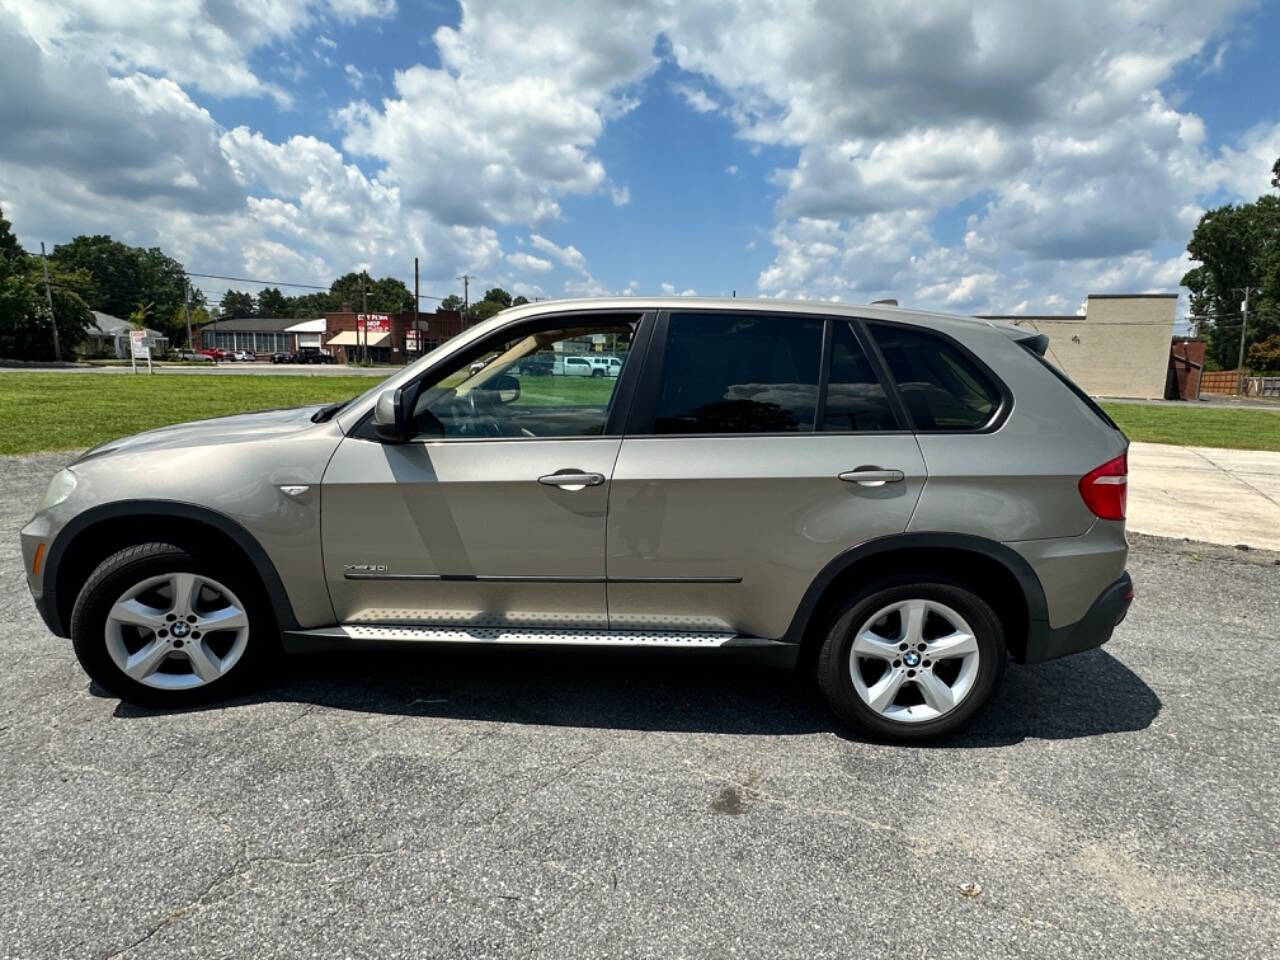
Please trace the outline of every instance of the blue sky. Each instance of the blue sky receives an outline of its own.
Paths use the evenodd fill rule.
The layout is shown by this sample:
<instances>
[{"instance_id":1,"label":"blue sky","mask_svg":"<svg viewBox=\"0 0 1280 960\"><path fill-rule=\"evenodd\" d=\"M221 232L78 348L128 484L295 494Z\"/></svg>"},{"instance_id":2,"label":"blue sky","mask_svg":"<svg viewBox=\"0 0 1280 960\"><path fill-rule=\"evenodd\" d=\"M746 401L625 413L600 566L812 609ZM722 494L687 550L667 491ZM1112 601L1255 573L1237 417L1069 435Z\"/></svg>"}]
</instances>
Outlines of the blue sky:
<instances>
[{"instance_id":1,"label":"blue sky","mask_svg":"<svg viewBox=\"0 0 1280 960\"><path fill-rule=\"evenodd\" d=\"M870 300L882 297L958 312L1074 312L1087 293L1178 289L1188 234L1205 207L1262 193L1280 148L1280 62L1267 40L1280 35L1280 3L1152 1L1144 5L1085 0L1066 9L1000 2L868 3L665 2L422 3L397 0L232 0L212 8L192 0L5 2L0 8L1 206L29 248L93 231L167 249L194 271L318 284L358 267L411 279L412 257L422 257L425 293L455 293L459 273L536 297L683 292Z\"/></svg>"}]
</instances>

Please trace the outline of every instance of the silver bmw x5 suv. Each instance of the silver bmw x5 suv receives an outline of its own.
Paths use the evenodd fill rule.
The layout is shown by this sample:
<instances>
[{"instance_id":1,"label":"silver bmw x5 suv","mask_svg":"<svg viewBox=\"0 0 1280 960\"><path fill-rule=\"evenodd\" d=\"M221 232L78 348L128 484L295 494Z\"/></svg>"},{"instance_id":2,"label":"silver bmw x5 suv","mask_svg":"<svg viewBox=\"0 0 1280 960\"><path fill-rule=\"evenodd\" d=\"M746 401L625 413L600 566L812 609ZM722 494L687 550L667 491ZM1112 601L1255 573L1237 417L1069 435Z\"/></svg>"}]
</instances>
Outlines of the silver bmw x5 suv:
<instances>
[{"instance_id":1,"label":"silver bmw x5 suv","mask_svg":"<svg viewBox=\"0 0 1280 960\"><path fill-rule=\"evenodd\" d=\"M262 675L282 651L431 643L532 644L756 649L784 653L812 672L835 714L867 735L900 740L924 740L959 728L988 700L1009 660L1033 664L1104 644L1131 603L1124 524L1127 439L1103 411L1043 358L1046 338L1003 323L895 309L765 301L632 298L536 304L505 310L347 403L229 417L151 431L94 448L55 476L22 538L29 587L51 632L70 639L89 677L117 696L145 705L182 706L229 695ZM558 374L572 355L618 357L619 376L584 378Z\"/></svg>"}]
</instances>

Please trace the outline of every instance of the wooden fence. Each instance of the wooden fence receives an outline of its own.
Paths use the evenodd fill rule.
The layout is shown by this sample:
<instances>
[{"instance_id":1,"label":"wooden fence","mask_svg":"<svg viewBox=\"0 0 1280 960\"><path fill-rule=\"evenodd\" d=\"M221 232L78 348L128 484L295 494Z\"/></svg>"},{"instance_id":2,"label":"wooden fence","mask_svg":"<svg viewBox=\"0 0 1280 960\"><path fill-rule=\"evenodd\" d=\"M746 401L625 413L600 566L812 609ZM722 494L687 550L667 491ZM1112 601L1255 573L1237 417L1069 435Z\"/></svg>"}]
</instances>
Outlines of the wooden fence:
<instances>
[{"instance_id":1,"label":"wooden fence","mask_svg":"<svg viewBox=\"0 0 1280 960\"><path fill-rule=\"evenodd\" d=\"M1239 376L1237 371L1206 371L1202 373L1200 384L1200 394L1235 395L1239 393ZM1280 377L1251 377L1245 376L1245 392L1246 396L1280 397Z\"/></svg>"},{"instance_id":2,"label":"wooden fence","mask_svg":"<svg viewBox=\"0 0 1280 960\"><path fill-rule=\"evenodd\" d=\"M1206 371L1202 373L1200 384L1200 394L1237 394L1239 385L1239 376L1237 371Z\"/></svg>"}]
</instances>

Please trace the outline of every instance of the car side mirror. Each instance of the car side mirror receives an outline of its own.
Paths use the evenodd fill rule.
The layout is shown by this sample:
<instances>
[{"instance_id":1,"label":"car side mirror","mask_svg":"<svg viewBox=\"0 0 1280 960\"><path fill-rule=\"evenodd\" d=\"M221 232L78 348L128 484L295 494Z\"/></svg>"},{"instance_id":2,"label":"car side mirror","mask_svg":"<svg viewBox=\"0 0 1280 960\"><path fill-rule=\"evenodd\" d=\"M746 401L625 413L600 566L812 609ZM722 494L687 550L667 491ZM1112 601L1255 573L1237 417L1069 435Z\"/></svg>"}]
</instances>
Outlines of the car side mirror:
<instances>
[{"instance_id":1,"label":"car side mirror","mask_svg":"<svg viewBox=\"0 0 1280 960\"><path fill-rule=\"evenodd\" d=\"M384 390L377 399L372 419L375 435L383 442L398 444L408 442L409 432L402 388Z\"/></svg>"},{"instance_id":2,"label":"car side mirror","mask_svg":"<svg viewBox=\"0 0 1280 960\"><path fill-rule=\"evenodd\" d=\"M521 390L520 383L515 376L508 374L503 374L494 378L486 385L487 389L493 392L498 403L503 404L509 404L519 399Z\"/></svg>"}]
</instances>

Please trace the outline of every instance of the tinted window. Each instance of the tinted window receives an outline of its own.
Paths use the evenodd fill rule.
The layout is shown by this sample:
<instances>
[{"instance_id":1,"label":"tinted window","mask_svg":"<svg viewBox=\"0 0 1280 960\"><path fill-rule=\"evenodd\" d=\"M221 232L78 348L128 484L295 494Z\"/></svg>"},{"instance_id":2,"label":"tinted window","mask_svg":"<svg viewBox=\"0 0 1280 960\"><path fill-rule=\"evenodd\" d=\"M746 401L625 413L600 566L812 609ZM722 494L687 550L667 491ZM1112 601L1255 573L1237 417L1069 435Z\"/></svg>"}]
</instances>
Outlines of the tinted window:
<instances>
[{"instance_id":1,"label":"tinted window","mask_svg":"<svg viewBox=\"0 0 1280 960\"><path fill-rule=\"evenodd\" d=\"M983 427L992 419L1000 404L1000 393L987 376L962 352L938 336L907 328L869 324L870 329L883 355L916 428L920 430L971 430Z\"/></svg>"},{"instance_id":2,"label":"tinted window","mask_svg":"<svg viewBox=\"0 0 1280 960\"><path fill-rule=\"evenodd\" d=\"M885 391L855 335L850 324L837 320L833 325L832 355L824 417L821 429L828 431L864 431L893 430L899 428Z\"/></svg>"},{"instance_id":3,"label":"tinted window","mask_svg":"<svg viewBox=\"0 0 1280 960\"><path fill-rule=\"evenodd\" d=\"M739 315L676 314L670 317L654 432L661 434L686 433L781 433L813 430L821 355L822 321L795 318Z\"/></svg>"}]
</instances>

